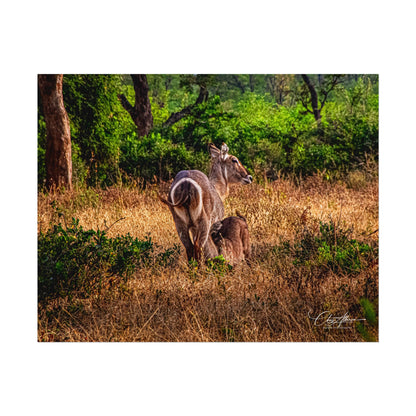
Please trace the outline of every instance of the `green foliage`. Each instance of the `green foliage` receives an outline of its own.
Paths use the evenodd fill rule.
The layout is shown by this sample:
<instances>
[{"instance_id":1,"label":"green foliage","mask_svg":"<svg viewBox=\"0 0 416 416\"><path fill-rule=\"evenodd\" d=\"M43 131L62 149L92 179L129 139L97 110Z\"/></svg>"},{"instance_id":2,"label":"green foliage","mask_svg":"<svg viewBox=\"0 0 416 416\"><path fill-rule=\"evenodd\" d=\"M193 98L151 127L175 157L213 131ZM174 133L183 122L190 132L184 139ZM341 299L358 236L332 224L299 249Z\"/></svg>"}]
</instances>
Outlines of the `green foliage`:
<instances>
[{"instance_id":1,"label":"green foliage","mask_svg":"<svg viewBox=\"0 0 416 416\"><path fill-rule=\"evenodd\" d=\"M225 293L226 289L224 279L227 274L233 270L233 266L229 264L229 262L221 255L212 258L207 260L206 264L206 268L204 272L217 280L218 287L222 289Z\"/></svg>"},{"instance_id":2,"label":"green foliage","mask_svg":"<svg viewBox=\"0 0 416 416\"><path fill-rule=\"evenodd\" d=\"M120 75L65 75L63 85L64 103L70 120L70 124L74 155L75 179L81 183L85 181L90 185L108 185L116 183L120 180L119 168L120 146L123 137L136 129L127 112L122 107L117 96L121 92L127 92L127 88L123 88Z\"/></svg>"},{"instance_id":3,"label":"green foliage","mask_svg":"<svg viewBox=\"0 0 416 416\"><path fill-rule=\"evenodd\" d=\"M377 321L375 306L366 298L362 298L360 301L360 305L362 306L364 313L365 318L368 323L369 324L373 326L376 325Z\"/></svg>"},{"instance_id":4,"label":"green foliage","mask_svg":"<svg viewBox=\"0 0 416 416\"><path fill-rule=\"evenodd\" d=\"M299 174L306 176L320 171L335 172L346 172L357 167L366 160L367 155L377 153L378 137L378 97L367 88L361 97L360 106L356 107L356 101L349 103L349 90L341 89L338 93L338 102L328 103L322 115L322 126L318 130L313 115L305 113L301 103L291 107L276 106L269 96L247 93L237 102L221 102L219 96L212 97L207 102L194 109L193 113L168 130L161 131L162 136L169 137L173 143L184 143L188 149L204 152L209 142L220 143L225 141L248 169L261 177L266 176L271 179L276 179L281 172Z\"/></svg>"},{"instance_id":5,"label":"green foliage","mask_svg":"<svg viewBox=\"0 0 416 416\"><path fill-rule=\"evenodd\" d=\"M207 259L205 263L205 267L201 267L197 260L192 259L188 261L188 274L191 281L197 281L208 276L212 278L217 279L218 285L223 289L225 289L223 278L230 272L233 268L225 258L221 255L220 255L213 258Z\"/></svg>"},{"instance_id":6,"label":"green foliage","mask_svg":"<svg viewBox=\"0 0 416 416\"><path fill-rule=\"evenodd\" d=\"M41 185L46 181L46 168L45 164L46 146L46 124L43 115L38 111L38 146L37 150L38 162L38 184Z\"/></svg>"},{"instance_id":7,"label":"green foliage","mask_svg":"<svg viewBox=\"0 0 416 416\"><path fill-rule=\"evenodd\" d=\"M364 161L367 154L378 155L378 119L379 115L378 110L379 105L378 98L378 94L373 92L373 85L369 82L365 83L361 78L352 89L340 88L336 102L328 103L325 109L324 118L325 127L324 134L325 141L331 145L340 157L340 162L346 170L359 165L359 163Z\"/></svg>"},{"instance_id":8,"label":"green foliage","mask_svg":"<svg viewBox=\"0 0 416 416\"><path fill-rule=\"evenodd\" d=\"M314 140L313 140L295 144L292 156L292 164L293 168L296 173L301 173L304 175L310 175L317 171L331 170L336 169L339 167L341 161L340 156L331 145L327 144L317 143Z\"/></svg>"},{"instance_id":9,"label":"green foliage","mask_svg":"<svg viewBox=\"0 0 416 416\"><path fill-rule=\"evenodd\" d=\"M198 168L204 170L208 169L208 156L207 152L196 153L187 149L183 143L173 143L172 140L163 138L160 133L151 133L151 134L138 140L136 136L132 135L126 138L121 146L120 168L128 175L142 178L146 181L156 179L167 180L173 177L181 170Z\"/></svg>"},{"instance_id":10,"label":"green foliage","mask_svg":"<svg viewBox=\"0 0 416 416\"><path fill-rule=\"evenodd\" d=\"M227 326L221 328L221 331L225 339L225 341L230 342L235 342L235 331L234 329Z\"/></svg>"},{"instance_id":11,"label":"green foliage","mask_svg":"<svg viewBox=\"0 0 416 416\"><path fill-rule=\"evenodd\" d=\"M376 335L377 331L378 322L377 315L377 308L369 299L365 298L360 298L360 304L364 313L365 321L361 321L357 322L356 327L357 330L366 342L375 342L377 339Z\"/></svg>"},{"instance_id":12,"label":"green foliage","mask_svg":"<svg viewBox=\"0 0 416 416\"><path fill-rule=\"evenodd\" d=\"M119 236L112 238L107 237L106 232L99 230L84 230L79 224L79 220L73 218L71 225L64 227L59 223L45 233L40 233L38 239L38 296L40 302L56 297L72 296L75 292L79 295L87 296L92 293L98 293L102 287L111 284L117 276L125 280L129 278L137 267L143 267L155 264L162 266L171 265L181 249L177 246L153 256L155 246L150 237L140 240L129 235Z\"/></svg>"},{"instance_id":13,"label":"green foliage","mask_svg":"<svg viewBox=\"0 0 416 416\"><path fill-rule=\"evenodd\" d=\"M225 259L222 255L220 255L213 258L207 260L207 271L210 271L218 274L222 276L226 273L232 270L232 266Z\"/></svg>"},{"instance_id":14,"label":"green foliage","mask_svg":"<svg viewBox=\"0 0 416 416\"><path fill-rule=\"evenodd\" d=\"M322 120L319 128L312 114L306 112L297 95L290 91L305 87L299 77L263 75L148 75L149 90L154 126L148 137L138 138L135 126L129 114L121 105L117 96L123 92L131 103L135 101L134 90L129 76L109 75L64 75L64 100L71 124L74 183L105 186L119 183L123 177L139 177L146 181L171 178L182 169L197 169L207 172L209 163L207 145L211 142L219 145L224 141L248 169L259 178L275 179L281 174L309 175L325 171L328 178L360 169L369 158L378 161L378 76L344 76L344 83L331 93L322 110ZM40 110L38 134L38 179L40 186L45 178L44 162L46 143L46 131L43 116ZM209 99L201 104L193 107L191 112L169 128L162 126L172 113L194 104L201 86L209 90Z\"/></svg>"},{"instance_id":15,"label":"green foliage","mask_svg":"<svg viewBox=\"0 0 416 416\"><path fill-rule=\"evenodd\" d=\"M192 108L191 113L170 128L160 129L161 135L169 139L174 143L182 143L198 152L207 152L207 145L211 142L217 142L223 139L218 139L218 131L219 123L225 119L230 119L233 115L225 112L222 107L219 96L214 96L207 101Z\"/></svg>"},{"instance_id":16,"label":"green foliage","mask_svg":"<svg viewBox=\"0 0 416 416\"><path fill-rule=\"evenodd\" d=\"M71 142L72 160L72 166L73 182L79 186L86 185L89 178L89 169L86 162L83 160L81 150L79 145L74 141Z\"/></svg>"},{"instance_id":17,"label":"green foliage","mask_svg":"<svg viewBox=\"0 0 416 416\"><path fill-rule=\"evenodd\" d=\"M158 254L154 257L154 264L159 266L166 267L170 267L174 265L174 264L178 258L181 252L181 245L179 244L174 244L173 248L169 248L162 252Z\"/></svg>"},{"instance_id":18,"label":"green foliage","mask_svg":"<svg viewBox=\"0 0 416 416\"><path fill-rule=\"evenodd\" d=\"M332 221L328 223L320 223L319 235L315 235L307 229L304 232L302 239L293 245L294 261L294 265L306 265L309 267L317 267L325 269L329 269L335 272L357 273L364 269L371 260L375 258L375 249L368 244L350 238L351 230L349 229L344 230L338 226ZM287 244L282 248L287 249Z\"/></svg>"}]
</instances>

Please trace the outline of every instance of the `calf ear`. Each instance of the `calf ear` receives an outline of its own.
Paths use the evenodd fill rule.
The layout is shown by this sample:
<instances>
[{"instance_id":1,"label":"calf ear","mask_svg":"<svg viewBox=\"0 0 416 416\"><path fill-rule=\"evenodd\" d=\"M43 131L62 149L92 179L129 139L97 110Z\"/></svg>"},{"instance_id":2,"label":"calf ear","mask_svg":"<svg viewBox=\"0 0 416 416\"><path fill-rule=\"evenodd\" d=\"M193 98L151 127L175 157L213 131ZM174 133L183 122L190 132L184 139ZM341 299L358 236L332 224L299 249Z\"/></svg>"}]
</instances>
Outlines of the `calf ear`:
<instances>
[{"instance_id":1,"label":"calf ear","mask_svg":"<svg viewBox=\"0 0 416 416\"><path fill-rule=\"evenodd\" d=\"M213 241L216 246L219 246L221 243L222 237L220 231L222 227L222 222L220 221L213 224L210 230L210 234Z\"/></svg>"},{"instance_id":2,"label":"calf ear","mask_svg":"<svg viewBox=\"0 0 416 416\"><path fill-rule=\"evenodd\" d=\"M236 211L236 216L240 218L246 222L246 218L237 210Z\"/></svg>"},{"instance_id":3,"label":"calf ear","mask_svg":"<svg viewBox=\"0 0 416 416\"><path fill-rule=\"evenodd\" d=\"M220 156L220 151L214 144L210 143L208 147L209 147L209 151L212 158L214 159Z\"/></svg>"},{"instance_id":4,"label":"calf ear","mask_svg":"<svg viewBox=\"0 0 416 416\"><path fill-rule=\"evenodd\" d=\"M211 235L219 233L223 225L221 221L218 221L211 226L211 230L210 231Z\"/></svg>"}]
</instances>

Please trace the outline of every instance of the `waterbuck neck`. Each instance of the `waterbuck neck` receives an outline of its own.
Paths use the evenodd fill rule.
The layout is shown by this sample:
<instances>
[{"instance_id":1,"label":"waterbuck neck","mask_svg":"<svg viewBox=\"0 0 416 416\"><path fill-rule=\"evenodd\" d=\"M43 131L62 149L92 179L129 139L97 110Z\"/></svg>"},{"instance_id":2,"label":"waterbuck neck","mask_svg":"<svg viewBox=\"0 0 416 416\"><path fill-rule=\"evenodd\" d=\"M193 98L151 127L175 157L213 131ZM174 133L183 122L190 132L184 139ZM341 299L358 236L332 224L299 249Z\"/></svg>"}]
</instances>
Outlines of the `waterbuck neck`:
<instances>
[{"instance_id":1,"label":"waterbuck neck","mask_svg":"<svg viewBox=\"0 0 416 416\"><path fill-rule=\"evenodd\" d=\"M209 179L217 191L222 200L223 200L228 196L229 190L226 166L218 163L214 163L211 168L211 170L209 175Z\"/></svg>"}]
</instances>

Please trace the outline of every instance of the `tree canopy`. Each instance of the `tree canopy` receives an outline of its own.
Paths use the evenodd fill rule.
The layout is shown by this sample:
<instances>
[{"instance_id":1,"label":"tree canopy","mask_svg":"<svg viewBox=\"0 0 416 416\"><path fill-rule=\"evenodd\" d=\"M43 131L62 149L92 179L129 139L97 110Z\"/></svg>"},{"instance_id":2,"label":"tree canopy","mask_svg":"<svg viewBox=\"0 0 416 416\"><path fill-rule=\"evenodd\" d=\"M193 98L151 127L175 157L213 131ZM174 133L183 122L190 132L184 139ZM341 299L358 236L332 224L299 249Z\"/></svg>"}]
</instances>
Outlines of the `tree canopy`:
<instances>
[{"instance_id":1,"label":"tree canopy","mask_svg":"<svg viewBox=\"0 0 416 416\"><path fill-rule=\"evenodd\" d=\"M207 171L209 160L206 146L211 142L220 144L224 141L237 154L254 176L273 179L283 174L307 176L319 171L333 177L358 168L370 160L378 161L378 76L365 74L344 75L290 74L277 75L273 74L175 75L163 74L137 75L68 75L63 75L63 100L69 118L72 143L73 183L97 186L105 186L139 179L144 181L169 180L181 169L196 169ZM46 126L41 96L39 99L38 150L38 186L44 186L46 179Z\"/></svg>"}]
</instances>

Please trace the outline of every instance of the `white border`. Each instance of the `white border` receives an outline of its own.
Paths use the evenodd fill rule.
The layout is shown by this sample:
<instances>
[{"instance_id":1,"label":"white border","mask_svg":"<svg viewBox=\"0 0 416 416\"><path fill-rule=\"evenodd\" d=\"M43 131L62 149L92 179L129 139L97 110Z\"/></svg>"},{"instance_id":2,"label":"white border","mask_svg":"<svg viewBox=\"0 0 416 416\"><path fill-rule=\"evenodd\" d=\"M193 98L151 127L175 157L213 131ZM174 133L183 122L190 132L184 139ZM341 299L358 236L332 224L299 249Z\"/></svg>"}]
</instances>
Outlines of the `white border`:
<instances>
[{"instance_id":1,"label":"white border","mask_svg":"<svg viewBox=\"0 0 416 416\"><path fill-rule=\"evenodd\" d=\"M415 31L410 0L384 5L374 1L354 1L347 3L297 1L282 3L267 1L248 3L215 1L201 5L191 1L134 3L125 1L93 3L76 1L60 4L50 1L9 3L3 6L4 23L1 28L3 54L1 111L2 129L1 169L4 187L2 202L3 233L2 238L3 269L1 299L2 333L2 379L4 399L0 405L5 414L79 415L128 413L197 415L228 414L320 414L383 413L407 414L412 407L411 385L404 376L415 373L412 314L414 299L414 202L414 159L415 155L413 57ZM376 344L100 344L37 344L36 336L36 73L89 73L380 73L381 223L381 281L380 342Z\"/></svg>"}]
</instances>

